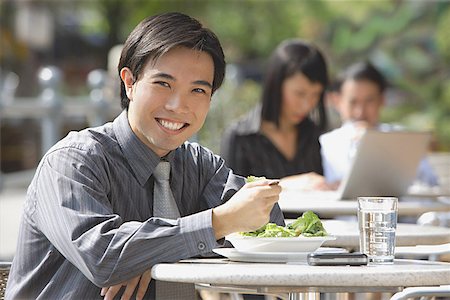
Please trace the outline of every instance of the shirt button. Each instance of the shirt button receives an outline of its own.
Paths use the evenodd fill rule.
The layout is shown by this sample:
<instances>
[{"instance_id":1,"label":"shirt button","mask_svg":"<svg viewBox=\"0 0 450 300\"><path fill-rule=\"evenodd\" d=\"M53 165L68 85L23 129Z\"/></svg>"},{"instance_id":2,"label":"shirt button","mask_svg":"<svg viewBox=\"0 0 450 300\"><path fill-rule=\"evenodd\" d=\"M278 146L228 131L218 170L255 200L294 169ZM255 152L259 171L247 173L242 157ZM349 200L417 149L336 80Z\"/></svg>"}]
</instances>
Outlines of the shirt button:
<instances>
[{"instance_id":1,"label":"shirt button","mask_svg":"<svg viewBox=\"0 0 450 300\"><path fill-rule=\"evenodd\" d=\"M199 242L197 245L197 246L199 250L203 250L207 247L206 246L203 242Z\"/></svg>"}]
</instances>

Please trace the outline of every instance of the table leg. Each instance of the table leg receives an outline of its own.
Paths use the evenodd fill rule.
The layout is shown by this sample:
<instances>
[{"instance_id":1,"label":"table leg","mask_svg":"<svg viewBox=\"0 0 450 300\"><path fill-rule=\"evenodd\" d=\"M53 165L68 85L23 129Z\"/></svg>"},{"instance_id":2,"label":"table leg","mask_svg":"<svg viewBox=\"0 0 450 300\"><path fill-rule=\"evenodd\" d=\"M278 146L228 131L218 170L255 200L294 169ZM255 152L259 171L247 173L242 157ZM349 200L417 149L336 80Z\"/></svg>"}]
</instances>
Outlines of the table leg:
<instances>
[{"instance_id":1,"label":"table leg","mask_svg":"<svg viewBox=\"0 0 450 300\"><path fill-rule=\"evenodd\" d=\"M316 292L307 292L303 293L289 293L289 300L320 300L320 293Z\"/></svg>"},{"instance_id":2,"label":"table leg","mask_svg":"<svg viewBox=\"0 0 450 300\"><path fill-rule=\"evenodd\" d=\"M349 300L354 298L348 293L324 293L323 296L324 296L324 300Z\"/></svg>"}]
</instances>

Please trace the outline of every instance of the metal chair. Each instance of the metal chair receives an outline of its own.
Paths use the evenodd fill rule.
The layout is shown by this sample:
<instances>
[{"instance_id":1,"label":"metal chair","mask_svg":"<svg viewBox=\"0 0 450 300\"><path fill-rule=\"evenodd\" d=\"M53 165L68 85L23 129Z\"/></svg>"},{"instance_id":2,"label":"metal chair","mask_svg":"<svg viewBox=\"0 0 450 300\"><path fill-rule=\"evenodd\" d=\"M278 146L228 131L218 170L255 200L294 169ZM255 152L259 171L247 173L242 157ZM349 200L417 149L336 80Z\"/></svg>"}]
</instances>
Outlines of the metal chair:
<instances>
[{"instance_id":1,"label":"metal chair","mask_svg":"<svg viewBox=\"0 0 450 300\"><path fill-rule=\"evenodd\" d=\"M389 300L406 300L411 298L428 297L426 298L433 297L450 297L450 285L441 285L443 286L419 287L412 287L406 288L402 291L395 294Z\"/></svg>"},{"instance_id":2,"label":"metal chair","mask_svg":"<svg viewBox=\"0 0 450 300\"><path fill-rule=\"evenodd\" d=\"M443 196L438 197L436 200L445 204L450 205L450 198L449 194L450 190L450 152L433 152L428 155L428 160L438 178L439 182L438 190L442 190ZM417 220L417 224L422 225L430 225L437 226L450 227L450 212L437 212L431 211L421 215Z\"/></svg>"},{"instance_id":3,"label":"metal chair","mask_svg":"<svg viewBox=\"0 0 450 300\"><path fill-rule=\"evenodd\" d=\"M5 294L6 286L8 278L11 265L11 262L0 262L0 300L6 299L5 298Z\"/></svg>"},{"instance_id":4,"label":"metal chair","mask_svg":"<svg viewBox=\"0 0 450 300\"><path fill-rule=\"evenodd\" d=\"M435 245L428 245L406 246L396 247L395 252L396 257L399 256L404 258L425 259L436 261L440 260L441 255L450 254L450 242L445 244ZM436 299L433 297L450 297L450 285L443 285L441 286L410 287L409 287L393 295L389 300L402 300L419 298L421 299Z\"/></svg>"}]
</instances>

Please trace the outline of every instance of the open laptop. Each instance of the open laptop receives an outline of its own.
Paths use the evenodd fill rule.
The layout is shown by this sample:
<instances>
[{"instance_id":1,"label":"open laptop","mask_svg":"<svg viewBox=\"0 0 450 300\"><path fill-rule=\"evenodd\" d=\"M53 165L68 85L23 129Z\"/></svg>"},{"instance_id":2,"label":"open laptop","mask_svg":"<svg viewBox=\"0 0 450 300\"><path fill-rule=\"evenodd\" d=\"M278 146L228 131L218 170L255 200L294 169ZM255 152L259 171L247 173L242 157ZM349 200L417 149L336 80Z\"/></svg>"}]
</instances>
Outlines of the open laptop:
<instances>
[{"instance_id":1,"label":"open laptop","mask_svg":"<svg viewBox=\"0 0 450 300\"><path fill-rule=\"evenodd\" d=\"M352 163L347 174L341 182L337 191L296 191L301 194L302 198L313 200L353 200L360 196L397 196L407 195L408 189L415 179L420 161L425 157L430 143L431 134L427 132L403 131L388 131L367 130L361 140Z\"/></svg>"},{"instance_id":2,"label":"open laptop","mask_svg":"<svg viewBox=\"0 0 450 300\"><path fill-rule=\"evenodd\" d=\"M337 191L337 199L353 199L359 196L399 196L406 195L409 187L415 179L420 161L425 157L430 143L431 134L427 132L405 131L384 131L368 130L361 139L351 166L346 176L342 181Z\"/></svg>"}]
</instances>

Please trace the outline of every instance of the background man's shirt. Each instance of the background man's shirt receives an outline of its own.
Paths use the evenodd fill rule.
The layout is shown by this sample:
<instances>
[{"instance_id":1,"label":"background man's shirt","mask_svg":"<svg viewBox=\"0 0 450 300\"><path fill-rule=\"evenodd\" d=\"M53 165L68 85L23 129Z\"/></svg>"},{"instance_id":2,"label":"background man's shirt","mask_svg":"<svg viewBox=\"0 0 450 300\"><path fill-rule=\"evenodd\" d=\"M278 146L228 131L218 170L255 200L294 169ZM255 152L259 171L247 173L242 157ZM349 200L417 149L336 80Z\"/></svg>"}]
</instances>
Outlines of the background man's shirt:
<instances>
[{"instance_id":1,"label":"background man's shirt","mask_svg":"<svg viewBox=\"0 0 450 300\"><path fill-rule=\"evenodd\" d=\"M356 126L351 122L346 122L340 127L331 131L321 135L319 139L321 146L321 152L324 171L324 175L327 181L331 183L342 180L348 172L359 144L359 139L363 133L363 129ZM417 180L432 186L438 185L438 180L428 160L423 159L418 166L417 176ZM382 123L377 126L377 130L384 131L402 130L402 128L398 125Z\"/></svg>"}]
</instances>

